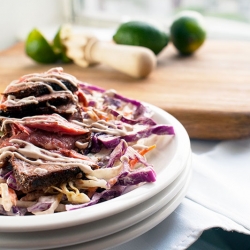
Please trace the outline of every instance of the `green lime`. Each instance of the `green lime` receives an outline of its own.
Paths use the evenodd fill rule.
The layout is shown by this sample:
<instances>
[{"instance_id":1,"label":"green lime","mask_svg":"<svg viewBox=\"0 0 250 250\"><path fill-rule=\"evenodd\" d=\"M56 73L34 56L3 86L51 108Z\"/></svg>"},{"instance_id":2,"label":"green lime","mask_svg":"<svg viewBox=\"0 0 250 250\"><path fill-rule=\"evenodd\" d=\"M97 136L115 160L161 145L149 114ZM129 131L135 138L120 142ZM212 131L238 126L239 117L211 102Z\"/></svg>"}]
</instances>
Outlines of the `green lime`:
<instances>
[{"instance_id":1,"label":"green lime","mask_svg":"<svg viewBox=\"0 0 250 250\"><path fill-rule=\"evenodd\" d=\"M67 57L66 52L66 48L63 43L62 40L63 33L66 28L67 27L61 26L63 27L60 27L53 40L53 49L54 51L57 55L60 61L62 61L64 63L68 63L72 61L71 59Z\"/></svg>"},{"instance_id":2,"label":"green lime","mask_svg":"<svg viewBox=\"0 0 250 250\"><path fill-rule=\"evenodd\" d=\"M204 42L206 38L206 31L204 23L204 19L202 15L200 13L193 11L182 11L174 19L170 28L170 34L171 40L174 45L181 54L187 55L191 54L197 50Z\"/></svg>"},{"instance_id":3,"label":"green lime","mask_svg":"<svg viewBox=\"0 0 250 250\"><path fill-rule=\"evenodd\" d=\"M129 21L131 22L127 22L120 25L117 30L113 37L113 39L117 44L121 44L138 46L142 46L151 49L156 55L167 45L169 41L169 37L167 33L164 32L157 27L148 23L140 21Z\"/></svg>"},{"instance_id":4,"label":"green lime","mask_svg":"<svg viewBox=\"0 0 250 250\"><path fill-rule=\"evenodd\" d=\"M49 43L44 37L37 29L33 29L29 34L26 40L25 45L25 50L28 56L30 57L37 62L42 63L54 63L58 60L57 56L54 52L52 47Z\"/></svg>"}]
</instances>

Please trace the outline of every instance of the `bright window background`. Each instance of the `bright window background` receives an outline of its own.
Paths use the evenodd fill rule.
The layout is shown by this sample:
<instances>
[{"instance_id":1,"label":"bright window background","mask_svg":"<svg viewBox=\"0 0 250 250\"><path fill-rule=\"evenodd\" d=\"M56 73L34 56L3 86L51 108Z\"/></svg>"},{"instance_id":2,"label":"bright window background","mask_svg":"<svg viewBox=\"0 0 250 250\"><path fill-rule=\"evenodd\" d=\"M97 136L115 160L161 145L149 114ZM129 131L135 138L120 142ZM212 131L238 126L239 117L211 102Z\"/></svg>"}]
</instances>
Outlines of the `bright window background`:
<instances>
[{"instance_id":1,"label":"bright window background","mask_svg":"<svg viewBox=\"0 0 250 250\"><path fill-rule=\"evenodd\" d=\"M135 19L162 22L166 27L169 26L174 14L181 10L196 10L203 14L209 20L209 35L215 37L222 37L246 39L250 39L250 0L71 0L68 7L71 8L71 20L78 25L99 27L117 27L119 23L130 20Z\"/></svg>"},{"instance_id":2,"label":"bright window background","mask_svg":"<svg viewBox=\"0 0 250 250\"><path fill-rule=\"evenodd\" d=\"M196 10L206 15L219 17L247 22L250 21L250 0L164 0L94 0L72 0L73 7L73 11L76 22L88 22L92 20L94 24L99 22L98 21L102 20L101 25L105 24L125 18L154 18L162 20L167 18L176 12L182 9L189 9ZM108 21L106 23L102 21L104 20Z\"/></svg>"},{"instance_id":3,"label":"bright window background","mask_svg":"<svg viewBox=\"0 0 250 250\"><path fill-rule=\"evenodd\" d=\"M59 26L64 23L70 22L81 29L88 28L98 30L97 34L106 39L110 39L114 31L118 26L122 22L134 19L139 19L157 22L164 25L165 29L168 27L174 14L179 11L185 9L197 10L204 14L208 22L208 36L217 38L244 39L250 40L250 0L41 0L0 0L0 31L1 35L0 42L0 51L6 49L21 40L25 39L29 31L35 27L46 33L49 37L56 32Z\"/></svg>"},{"instance_id":4,"label":"bright window background","mask_svg":"<svg viewBox=\"0 0 250 250\"><path fill-rule=\"evenodd\" d=\"M63 4L69 0L4 0L0 0L0 51L6 49L14 44L20 40L22 40L27 36L27 32L34 28L46 29L53 27L57 29L61 23L65 21L68 14L68 9L65 9L66 5Z\"/></svg>"}]
</instances>

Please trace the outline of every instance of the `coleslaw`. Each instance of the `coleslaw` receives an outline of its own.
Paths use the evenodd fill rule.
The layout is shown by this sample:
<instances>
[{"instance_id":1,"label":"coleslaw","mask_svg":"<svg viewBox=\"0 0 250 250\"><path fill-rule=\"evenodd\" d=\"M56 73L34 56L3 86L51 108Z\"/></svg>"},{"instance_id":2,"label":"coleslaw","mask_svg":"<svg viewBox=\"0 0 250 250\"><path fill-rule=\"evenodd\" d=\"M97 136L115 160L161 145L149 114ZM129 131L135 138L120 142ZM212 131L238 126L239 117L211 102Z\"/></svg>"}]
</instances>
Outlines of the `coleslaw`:
<instances>
[{"instance_id":1,"label":"coleslaw","mask_svg":"<svg viewBox=\"0 0 250 250\"><path fill-rule=\"evenodd\" d=\"M143 184L155 182L157 178L154 168L147 160L147 156L157 147L157 138L161 136L174 136L174 128L169 124L158 124L152 119L153 113L147 105L141 102L127 98L119 94L114 90L106 90L94 85L82 82L63 72L63 68L54 68L42 74L33 74L22 77L13 84L30 84L38 81L47 84L48 78L57 81L64 79L70 80L77 87L77 91L71 91L67 89L59 90L56 94L70 93L73 97L75 106L70 106L66 112L70 113L78 111L81 117L68 119L57 113L20 117L0 116L2 134L0 150L0 214L10 216L37 215L74 210L110 200L129 192ZM74 177L69 177L66 181L56 182L60 178L61 168L67 173L74 170ZM1 110L6 101L12 104L13 100L20 103L26 98L16 100L12 95L9 99L5 96L2 100ZM39 180L42 184L47 177L55 176L56 183L50 183L46 186L39 186ZM28 176L27 181L34 180L35 188L28 186L20 181L22 176ZM68 146L73 137L72 148ZM79 139L79 136L84 136L85 140ZM29 96L29 100L36 99ZM52 109L56 111L54 105Z\"/></svg>"}]
</instances>

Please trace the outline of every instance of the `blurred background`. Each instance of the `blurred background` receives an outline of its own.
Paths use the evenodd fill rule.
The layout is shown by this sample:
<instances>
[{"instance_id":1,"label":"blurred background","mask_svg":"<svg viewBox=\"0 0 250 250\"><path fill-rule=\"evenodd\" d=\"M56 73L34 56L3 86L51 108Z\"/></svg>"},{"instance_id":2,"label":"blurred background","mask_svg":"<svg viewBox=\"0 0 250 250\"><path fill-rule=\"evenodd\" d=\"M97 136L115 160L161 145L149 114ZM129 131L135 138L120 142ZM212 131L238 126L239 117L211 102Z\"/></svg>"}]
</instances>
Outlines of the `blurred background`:
<instances>
[{"instance_id":1,"label":"blurred background","mask_svg":"<svg viewBox=\"0 0 250 250\"><path fill-rule=\"evenodd\" d=\"M78 23L83 23L104 25L113 24L123 20L139 18L141 19L150 18L161 21L165 21L169 18L176 12L185 9L190 9L198 11L208 16L214 17L218 17L246 22L249 22L250 18L250 5L249 0L164 0L119 0L121 1L113 0L77 0L71 1L74 15L74 21Z\"/></svg>"},{"instance_id":2,"label":"blurred background","mask_svg":"<svg viewBox=\"0 0 250 250\"><path fill-rule=\"evenodd\" d=\"M172 19L174 14L181 10L187 9L199 11L206 17L208 33L208 37L219 39L231 39L250 40L250 0L118 0L45 0L41 1L37 0L0 0L0 30L1 34L0 43L0 50L6 49L18 41L25 39L30 30L36 27L47 33L48 36L54 33L62 23L70 23L79 28L86 29L94 29L104 39L111 39L112 34L120 23L134 19L145 20L155 22L167 29Z\"/></svg>"}]
</instances>

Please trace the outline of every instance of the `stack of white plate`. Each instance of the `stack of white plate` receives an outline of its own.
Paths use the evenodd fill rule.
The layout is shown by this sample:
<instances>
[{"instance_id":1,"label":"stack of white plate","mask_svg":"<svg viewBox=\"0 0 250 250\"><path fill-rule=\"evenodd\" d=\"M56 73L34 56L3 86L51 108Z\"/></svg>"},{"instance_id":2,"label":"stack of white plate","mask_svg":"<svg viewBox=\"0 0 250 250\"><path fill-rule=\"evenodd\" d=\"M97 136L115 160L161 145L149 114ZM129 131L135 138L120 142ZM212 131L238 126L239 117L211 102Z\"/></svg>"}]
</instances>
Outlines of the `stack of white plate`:
<instances>
[{"instance_id":1,"label":"stack of white plate","mask_svg":"<svg viewBox=\"0 0 250 250\"><path fill-rule=\"evenodd\" d=\"M154 227L172 213L181 202L185 195L189 185L191 174L191 154L189 137L181 124L173 117L164 111L156 107L150 105L155 114L153 118L159 123L164 124L171 124L175 130L175 136L161 136L153 153L148 160L154 167L157 173L157 182L146 184L132 191L112 200L101 203L94 206L67 212L63 212L49 215L14 217L1 217L0 230L0 249L70 249L75 250L89 249L93 250L104 249L118 245L137 237Z\"/></svg>"}]
</instances>

